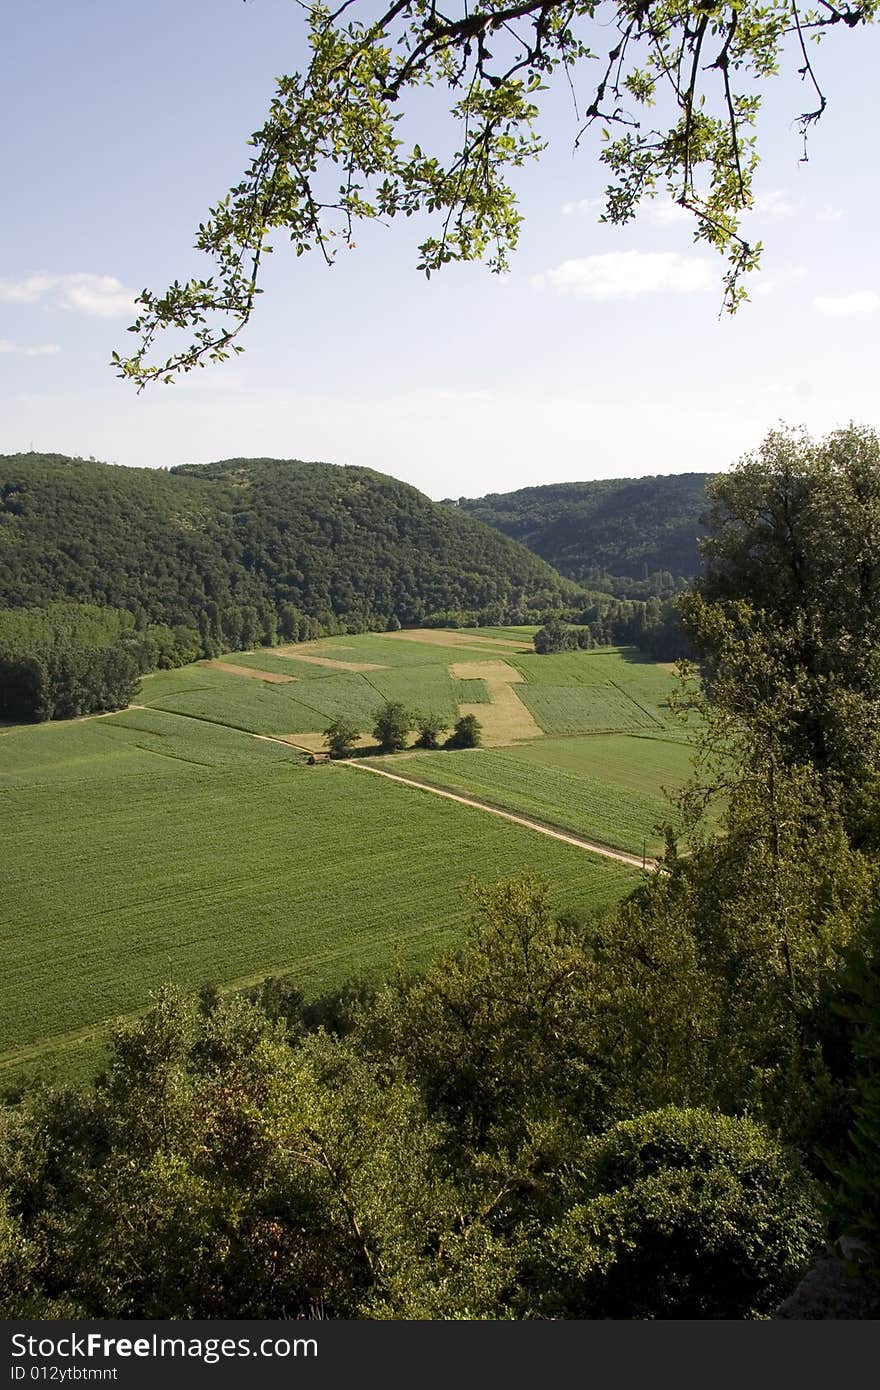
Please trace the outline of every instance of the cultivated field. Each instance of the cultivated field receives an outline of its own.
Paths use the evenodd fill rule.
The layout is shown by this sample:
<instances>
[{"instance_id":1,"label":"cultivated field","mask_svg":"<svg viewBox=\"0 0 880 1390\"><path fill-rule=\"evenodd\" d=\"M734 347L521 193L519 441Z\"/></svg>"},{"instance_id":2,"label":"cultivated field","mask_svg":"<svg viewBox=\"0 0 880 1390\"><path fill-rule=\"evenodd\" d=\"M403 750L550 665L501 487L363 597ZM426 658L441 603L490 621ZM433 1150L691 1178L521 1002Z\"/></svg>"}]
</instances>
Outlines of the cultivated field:
<instances>
[{"instance_id":1,"label":"cultivated field","mask_svg":"<svg viewBox=\"0 0 880 1390\"><path fill-rule=\"evenodd\" d=\"M388 698L453 721L469 709L483 722L490 748L457 752L404 753L376 764L637 854L661 848L653 826L670 813L660 787L677 788L688 774L689 751L669 711L670 673L621 652L589 652L542 658L529 653L530 634L502 630L405 632L335 638L291 648L241 653L144 678L136 706L124 714L0 731L0 804L5 812L0 931L6 965L0 985L0 1081L38 1064L72 1066L82 1042L101 1035L111 1018L138 1010L163 980L193 988L209 980L228 987L284 972L313 995L356 973L386 971L397 958L415 965L460 933L471 912L465 884L532 870L548 878L558 904L603 906L638 883L638 872L468 807L339 764L308 768L303 750L320 748L325 726L340 714L360 725L369 746L374 712Z\"/></svg>"},{"instance_id":2,"label":"cultivated field","mask_svg":"<svg viewBox=\"0 0 880 1390\"><path fill-rule=\"evenodd\" d=\"M690 769L690 751L686 744L636 737L610 735L598 738L543 739L508 749L486 749L444 753L443 757L426 753L408 753L402 757L370 759L378 766L436 787L464 794L632 853L660 854L664 842L656 827L664 821L674 820L674 808L662 791L676 792L687 779Z\"/></svg>"}]
</instances>

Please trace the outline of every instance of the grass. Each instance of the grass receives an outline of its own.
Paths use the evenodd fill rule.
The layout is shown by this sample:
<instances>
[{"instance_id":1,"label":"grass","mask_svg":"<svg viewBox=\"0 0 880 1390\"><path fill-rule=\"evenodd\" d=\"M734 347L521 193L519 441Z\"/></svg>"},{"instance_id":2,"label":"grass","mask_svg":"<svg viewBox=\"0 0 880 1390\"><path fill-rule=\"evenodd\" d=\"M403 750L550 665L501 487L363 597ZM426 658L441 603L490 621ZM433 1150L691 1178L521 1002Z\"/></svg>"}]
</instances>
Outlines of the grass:
<instances>
[{"instance_id":1,"label":"grass","mask_svg":"<svg viewBox=\"0 0 880 1390\"><path fill-rule=\"evenodd\" d=\"M461 629L464 634L481 637L493 637L508 640L515 640L522 637L525 643L531 644L534 635L540 628L539 624L527 624L525 625L513 625L506 627L499 626L475 627Z\"/></svg>"},{"instance_id":2,"label":"grass","mask_svg":"<svg viewBox=\"0 0 880 1390\"><path fill-rule=\"evenodd\" d=\"M673 818L673 809L662 788L675 792L686 780L690 771L690 748L680 743L657 739L612 735L577 739L541 739L512 748L414 754L399 758L376 759L376 765L442 788L477 797L492 804L577 833L607 845L638 854L645 848L650 856L661 852L664 843L655 826Z\"/></svg>"},{"instance_id":3,"label":"grass","mask_svg":"<svg viewBox=\"0 0 880 1390\"><path fill-rule=\"evenodd\" d=\"M464 885L472 875L484 881L533 869L551 881L555 902L600 906L616 901L637 881L630 871L481 813L330 763L311 770L288 748L152 709L76 724L14 729L0 736L1 798L8 813L4 852L4 897L0 932L6 964L0 988L0 1070L7 1079L39 1057L63 1056L75 1038L100 1033L115 1016L142 1009L154 988L169 978L189 989L209 980L229 986L273 973L290 973L307 992L318 992L359 971L388 969L397 955L416 965L459 936L471 912Z\"/></svg>"},{"instance_id":4,"label":"grass","mask_svg":"<svg viewBox=\"0 0 880 1390\"><path fill-rule=\"evenodd\" d=\"M489 704L490 696L485 680L478 678L454 678L455 698L458 704Z\"/></svg>"},{"instance_id":5,"label":"grass","mask_svg":"<svg viewBox=\"0 0 880 1390\"><path fill-rule=\"evenodd\" d=\"M364 674L331 670L288 684L264 684L213 669L197 668L200 673L199 683L175 692L155 694L151 676L145 680L138 701L170 712L183 714L252 732L274 734L323 731L332 720L340 716L350 717L363 727L368 727L376 709L383 701Z\"/></svg>"},{"instance_id":6,"label":"grass","mask_svg":"<svg viewBox=\"0 0 880 1390\"><path fill-rule=\"evenodd\" d=\"M593 732L660 730L662 721L623 690L613 685L581 686L524 685L517 686L517 692L544 732L550 735L581 734Z\"/></svg>"},{"instance_id":7,"label":"grass","mask_svg":"<svg viewBox=\"0 0 880 1390\"><path fill-rule=\"evenodd\" d=\"M136 779L138 787L157 779L165 787L170 776L186 770L241 767L250 769L302 763L302 757L295 750L276 743L246 738L238 731L152 709L127 711L102 718L16 727L0 737L0 797L7 796L6 807L16 807L16 789L65 788L69 782L82 781L98 789L103 797L114 783ZM126 785L125 796L137 795L137 788Z\"/></svg>"},{"instance_id":8,"label":"grass","mask_svg":"<svg viewBox=\"0 0 880 1390\"><path fill-rule=\"evenodd\" d=\"M450 728L458 717L458 705L462 697L457 692L457 683L450 674L447 666L438 664L415 668L411 667L381 670L364 675L375 692L373 708L378 708L384 700L399 701L409 710L418 713L434 713L445 721ZM477 681L474 685L483 684Z\"/></svg>"},{"instance_id":9,"label":"grass","mask_svg":"<svg viewBox=\"0 0 880 1390\"><path fill-rule=\"evenodd\" d=\"M197 664L144 678L136 709L109 717L27 727L0 726L0 804L5 816L0 937L7 965L0 983L0 1079L42 1067L68 1076L95 1063L110 1019L145 1007L151 990L169 978L188 988L210 980L231 988L270 973L290 973L307 993L320 992L356 972L387 970L397 955L416 966L460 933L471 912L463 885L533 869L552 882L555 902L600 907L617 899L638 880L632 871L473 810L332 763L309 769L296 749L248 734L301 736L314 742L338 714L370 730L377 707L387 698L454 723L460 707L474 707L491 742L531 735L528 743L473 752L413 754L383 761L385 766L636 853L660 849L651 827L669 812L659 787L679 785L689 756L666 705L673 678L658 667L616 649L537 658L492 639L525 636L516 629L476 629L474 648L372 633L303 644L303 653L380 667L356 673L316 665L268 650L227 655L226 664L296 676L290 684L272 684ZM582 735L615 728L652 737Z\"/></svg>"},{"instance_id":10,"label":"grass","mask_svg":"<svg viewBox=\"0 0 880 1390\"><path fill-rule=\"evenodd\" d=\"M486 653L482 646L491 647L491 638L481 645L469 644L443 646L441 630L437 629L435 640L425 642L383 634L365 634L325 639L309 644L306 649L309 655L330 657L342 660L373 662L390 667L406 667L442 664L467 660L486 660ZM510 652L510 648L499 647L500 657ZM449 632L450 641L454 643L456 632Z\"/></svg>"}]
</instances>

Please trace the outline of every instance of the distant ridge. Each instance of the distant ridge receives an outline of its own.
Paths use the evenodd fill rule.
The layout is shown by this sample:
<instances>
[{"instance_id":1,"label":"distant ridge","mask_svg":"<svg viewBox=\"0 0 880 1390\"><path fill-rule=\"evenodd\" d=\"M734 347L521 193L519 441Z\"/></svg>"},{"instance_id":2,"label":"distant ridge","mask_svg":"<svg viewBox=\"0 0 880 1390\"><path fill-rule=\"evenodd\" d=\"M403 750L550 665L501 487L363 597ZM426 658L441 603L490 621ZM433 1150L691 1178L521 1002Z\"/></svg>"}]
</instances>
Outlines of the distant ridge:
<instances>
[{"instance_id":1,"label":"distant ridge","mask_svg":"<svg viewBox=\"0 0 880 1390\"><path fill-rule=\"evenodd\" d=\"M687 473L674 475L553 484L523 488L509 493L495 493L476 499L447 500L447 504L517 540L575 582L624 592L664 571L680 582L692 580L700 571L701 565L697 542L706 505L705 487L712 473Z\"/></svg>"},{"instance_id":2,"label":"distant ridge","mask_svg":"<svg viewBox=\"0 0 880 1390\"><path fill-rule=\"evenodd\" d=\"M31 453L0 457L0 607L36 607L59 601L106 605L134 612L140 621L193 631L203 650L274 640L275 635L300 637L420 622L446 612L497 612L496 622L584 596L526 549L465 514L433 502L410 485L369 469L295 460L236 459L164 470L122 467L79 458Z\"/></svg>"}]
</instances>

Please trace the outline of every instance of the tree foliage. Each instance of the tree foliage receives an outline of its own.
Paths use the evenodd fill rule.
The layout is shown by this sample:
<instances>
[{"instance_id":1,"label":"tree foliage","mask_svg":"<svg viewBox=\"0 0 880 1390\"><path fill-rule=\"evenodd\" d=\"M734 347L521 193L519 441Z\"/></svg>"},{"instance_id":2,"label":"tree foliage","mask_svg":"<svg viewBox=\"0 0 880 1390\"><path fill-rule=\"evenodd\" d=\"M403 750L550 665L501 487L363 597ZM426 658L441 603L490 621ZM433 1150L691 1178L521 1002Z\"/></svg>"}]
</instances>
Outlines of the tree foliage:
<instances>
[{"instance_id":1,"label":"tree foliage","mask_svg":"<svg viewBox=\"0 0 880 1390\"><path fill-rule=\"evenodd\" d=\"M472 714L462 715L457 721L445 745L449 749L462 749L479 747L482 740L482 726L479 720Z\"/></svg>"},{"instance_id":2,"label":"tree foliage","mask_svg":"<svg viewBox=\"0 0 880 1390\"><path fill-rule=\"evenodd\" d=\"M331 723L325 731L323 736L329 752L332 757L339 758L345 758L350 756L356 746L360 732L357 725L351 720L343 717L339 717Z\"/></svg>"},{"instance_id":3,"label":"tree foliage","mask_svg":"<svg viewBox=\"0 0 880 1390\"><path fill-rule=\"evenodd\" d=\"M375 712L373 733L379 743L381 750L387 753L399 751L406 747L409 733L413 726L414 717L401 702L388 701Z\"/></svg>"},{"instance_id":4,"label":"tree foliage","mask_svg":"<svg viewBox=\"0 0 880 1390\"><path fill-rule=\"evenodd\" d=\"M417 737L415 746L423 749L434 750L440 746L440 736L446 726L442 717L431 712L414 713L413 720L417 733Z\"/></svg>"},{"instance_id":5,"label":"tree foliage","mask_svg":"<svg viewBox=\"0 0 880 1390\"><path fill-rule=\"evenodd\" d=\"M727 257L724 302L733 311L745 293L741 279L757 265L761 247L744 238L739 217L753 203L752 182L758 156L754 132L766 85L782 67L799 72L807 87L807 108L797 117L804 137L826 107L811 42L836 25L853 30L875 19L877 0L803 6L796 0L688 0L684 3L586 0L481 0L447 9L406 0L379 9L348 0L335 9L318 2L305 8L310 59L306 70L280 76L265 122L252 136L253 157L243 176L200 225L195 245L214 261L213 274L140 295L134 353L113 358L118 374L142 386L242 350L236 339L253 312L264 257L276 232L293 242L297 255L314 250L331 263L340 245L352 245L356 222L425 215L428 227L419 247L419 266L428 276L448 262L486 258L493 270L505 269L521 224L509 176L543 149L537 129L544 92L555 79L570 85L576 145L595 126L603 139L599 161L608 174L604 219L616 224L631 220L641 200L663 190L694 217L695 234ZM154 355L158 336L168 329L181 330L185 342L168 356ZM446 121L434 122L432 109L444 92L449 101ZM405 116L420 111L425 130L416 122L411 142ZM425 88L439 99L424 102Z\"/></svg>"},{"instance_id":6,"label":"tree foliage","mask_svg":"<svg viewBox=\"0 0 880 1390\"><path fill-rule=\"evenodd\" d=\"M880 442L874 430L852 426L816 444L803 432L771 431L759 451L711 483L710 535L704 546L706 569L694 592L680 600L685 626L702 660L708 696L707 712L718 736L735 742L739 765L770 779L774 769L796 766L813 770L827 798L842 802L848 832L860 842L876 842L880 796Z\"/></svg>"},{"instance_id":7,"label":"tree foliage","mask_svg":"<svg viewBox=\"0 0 880 1390\"><path fill-rule=\"evenodd\" d=\"M586 1144L568 1180L571 1201L561 1219L540 1234L534 1281L544 1291L540 1302L545 1316L604 1318L713 1318L764 1317L772 1314L821 1242L822 1228L815 1188L797 1161L754 1122L702 1110L670 1107L621 1122Z\"/></svg>"},{"instance_id":8,"label":"tree foliage","mask_svg":"<svg viewBox=\"0 0 880 1390\"><path fill-rule=\"evenodd\" d=\"M165 988L144 1017L119 1030L107 1070L90 1089L32 1093L17 1107L0 1108L0 1265L5 1277L1 1308L7 1316L493 1318L540 1316L693 1316L695 1308L737 1318L768 1310L812 1255L819 1234L817 1198L795 1157L757 1123L667 1107L630 1121L648 1096L607 1026L613 1002L588 936L577 926L552 920L541 885L525 880L481 892L481 918L468 945L437 960L420 980L398 980L353 1004L343 1038L313 1024L331 1020L276 985L245 999L204 991L200 1003ZM665 1060L649 1050L640 1060L642 1076L663 1073Z\"/></svg>"},{"instance_id":9,"label":"tree foliage","mask_svg":"<svg viewBox=\"0 0 880 1390\"><path fill-rule=\"evenodd\" d=\"M37 721L72 718L95 712L105 712L127 707L138 689L140 674L149 669L154 648L145 634L135 631L133 615L123 611L91 605L56 603L43 608L0 610L0 716L14 720Z\"/></svg>"},{"instance_id":10,"label":"tree foliage","mask_svg":"<svg viewBox=\"0 0 880 1390\"><path fill-rule=\"evenodd\" d=\"M697 542L707 504L706 486L712 475L703 473L684 473L675 475L541 485L475 499L460 498L454 506L520 542L563 574L586 587L611 593L622 598L646 599L680 590L700 573L702 564ZM591 458L591 467L602 468L605 460Z\"/></svg>"},{"instance_id":11,"label":"tree foliage","mask_svg":"<svg viewBox=\"0 0 880 1390\"><path fill-rule=\"evenodd\" d=\"M0 607L37 607L60 601L109 605L134 613L139 634L153 645L152 669L263 644L387 628L389 620L415 625L432 615L456 613L459 621L521 621L580 594L576 587L516 544L463 515L432 502L414 488L373 470L291 460L236 460L172 470L115 467L89 460L31 454L0 458Z\"/></svg>"}]
</instances>

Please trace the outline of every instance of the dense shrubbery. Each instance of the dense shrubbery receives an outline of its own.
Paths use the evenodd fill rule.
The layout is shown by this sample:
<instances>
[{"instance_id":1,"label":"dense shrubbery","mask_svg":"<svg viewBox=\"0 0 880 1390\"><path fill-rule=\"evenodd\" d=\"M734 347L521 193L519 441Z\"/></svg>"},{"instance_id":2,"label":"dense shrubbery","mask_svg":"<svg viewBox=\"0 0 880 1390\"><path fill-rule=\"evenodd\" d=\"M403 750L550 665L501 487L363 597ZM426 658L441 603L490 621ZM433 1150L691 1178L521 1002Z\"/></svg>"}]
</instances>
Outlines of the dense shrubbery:
<instances>
[{"instance_id":1,"label":"dense shrubbery","mask_svg":"<svg viewBox=\"0 0 880 1390\"><path fill-rule=\"evenodd\" d=\"M5 1316L271 1317L298 1316L427 1318L756 1316L771 1311L821 1245L819 1191L794 1152L759 1121L712 1113L717 1099L712 1071L692 1077L687 1052L670 1054L635 1001L645 972L646 934L604 961L594 927L553 920L539 885L525 880L481 892L482 921L470 944L436 962L421 979L396 981L376 992L354 988L311 1008L280 982L268 982L247 1000L204 991L200 1004L166 990L148 1015L119 1034L109 1068L92 1091L34 1095L0 1118L0 1260L5 1264ZM697 1000L693 1028L707 1025L693 959L669 952L667 970Z\"/></svg>"}]
</instances>

